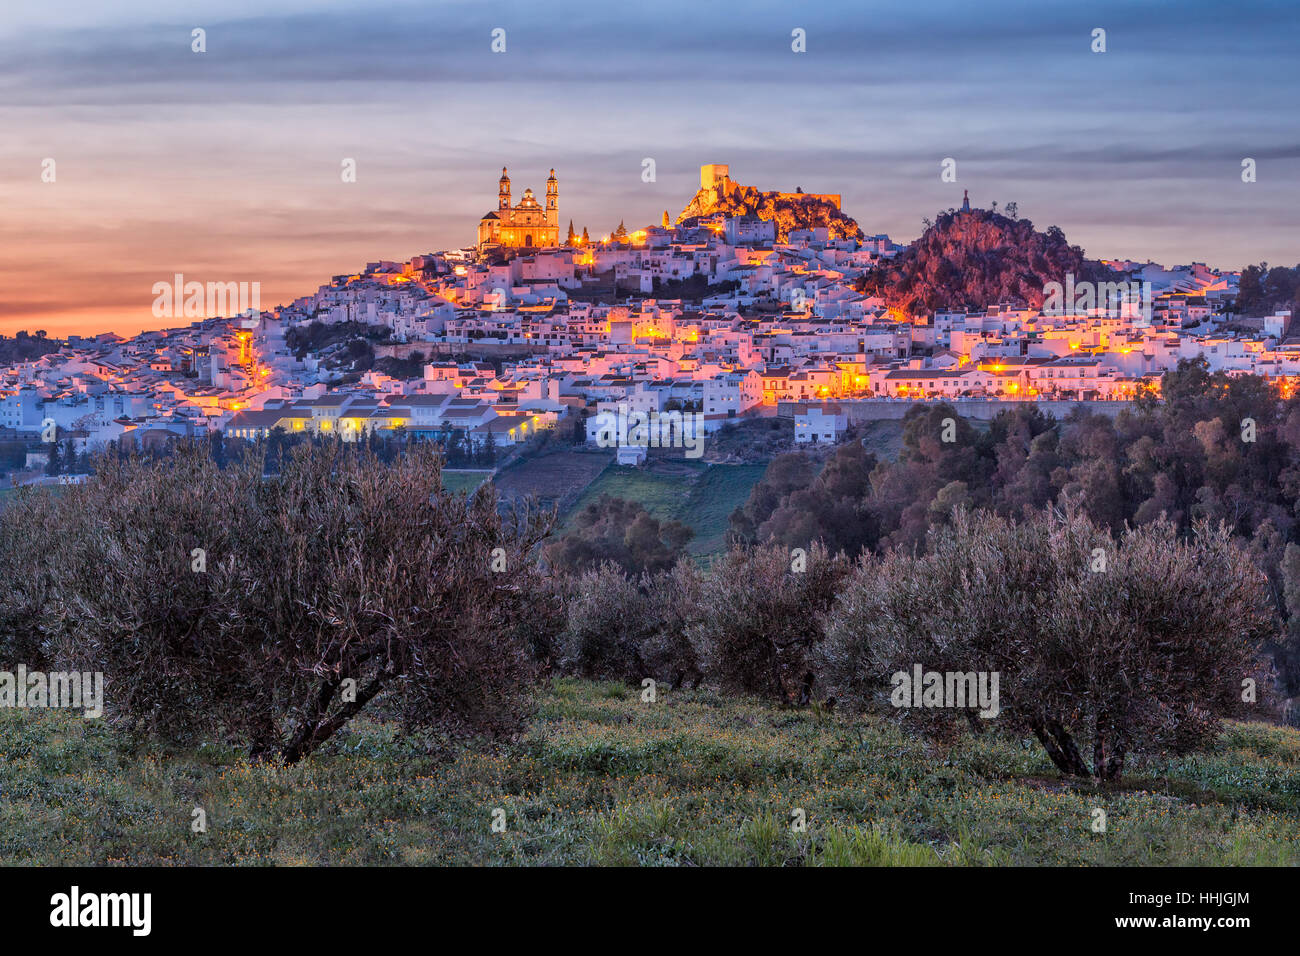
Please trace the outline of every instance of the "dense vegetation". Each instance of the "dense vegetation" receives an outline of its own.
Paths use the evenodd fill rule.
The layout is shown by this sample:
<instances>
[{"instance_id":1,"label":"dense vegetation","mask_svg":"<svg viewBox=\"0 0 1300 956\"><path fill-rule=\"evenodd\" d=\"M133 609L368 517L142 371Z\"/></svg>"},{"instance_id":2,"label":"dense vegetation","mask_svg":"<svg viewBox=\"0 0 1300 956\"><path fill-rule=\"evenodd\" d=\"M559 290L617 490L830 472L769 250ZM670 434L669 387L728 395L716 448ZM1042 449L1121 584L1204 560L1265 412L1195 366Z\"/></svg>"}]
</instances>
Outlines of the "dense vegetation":
<instances>
[{"instance_id":1,"label":"dense vegetation","mask_svg":"<svg viewBox=\"0 0 1300 956\"><path fill-rule=\"evenodd\" d=\"M1209 373L1201 361L1186 361L1163 378L1163 401L1146 400L1112 418L1080 409L1058 422L1033 409L1003 413L985 431L977 430L944 403L917 405L905 418L903 449L896 462L879 461L855 442L843 445L822 469L798 454L778 458L731 521L738 540L804 547L816 540L855 556L863 549L922 548L928 530L950 524L959 509L985 509L1012 519L1072 501L1098 525L1115 533L1167 519L1185 536L1199 519L1223 523L1267 576L1274 605L1288 622L1287 638L1270 644L1288 697L1300 690L1300 507L1300 399L1279 400L1264 378ZM955 441L943 442L945 421L955 425Z\"/></svg>"},{"instance_id":2,"label":"dense vegetation","mask_svg":"<svg viewBox=\"0 0 1300 956\"><path fill-rule=\"evenodd\" d=\"M688 301L697 301L714 296L733 293L741 287L738 280L726 280L714 283L710 283L705 275L697 273L678 279L664 279L658 276L654 277L652 293L646 294L640 293L639 289L630 297L635 298L653 297L660 299L682 299Z\"/></svg>"},{"instance_id":3,"label":"dense vegetation","mask_svg":"<svg viewBox=\"0 0 1300 956\"><path fill-rule=\"evenodd\" d=\"M989 210L946 211L899 255L880 264L861 278L856 288L869 295L883 297L890 307L905 314L920 315L944 309L978 310L1007 302L1033 308L1042 307L1047 282L1063 283L1069 273L1078 281L1117 281L1117 275L1105 267L1085 258L1081 248L1069 245L1059 227L1052 226L1044 233L1037 232L1028 219L1014 219Z\"/></svg>"},{"instance_id":4,"label":"dense vegetation","mask_svg":"<svg viewBox=\"0 0 1300 956\"><path fill-rule=\"evenodd\" d=\"M1293 316L1300 313L1300 264L1293 268L1281 267L1269 267L1267 263L1247 266L1241 273L1235 311L1239 314L1247 316L1269 315L1280 309L1290 309Z\"/></svg>"},{"instance_id":5,"label":"dense vegetation","mask_svg":"<svg viewBox=\"0 0 1300 956\"><path fill-rule=\"evenodd\" d=\"M696 650L686 631L697 616L704 578L692 563L683 561L670 570L633 578L611 563L586 571L573 581L568 603L566 625L557 642L559 669L590 678L615 679L631 683L657 679L678 687L688 683L697 687L703 677Z\"/></svg>"},{"instance_id":6,"label":"dense vegetation","mask_svg":"<svg viewBox=\"0 0 1300 956\"><path fill-rule=\"evenodd\" d=\"M829 618L820 667L832 690L862 709L880 700L892 674L907 674L918 661L936 672L999 674L997 706L984 714L972 696L931 709L896 711L941 726L964 716L977 731L982 719L999 719L1001 728L1037 738L1061 773L1116 781L1132 752L1185 754L1214 740L1223 716L1258 714L1259 688L1270 683L1257 654L1274 627L1264 577L1232 543L1226 528L1201 521L1192 537L1180 541L1168 521L1145 525L1114 538L1077 512L1012 523L987 512L973 515L961 510L950 526L933 532L925 555L895 551L860 565Z\"/></svg>"},{"instance_id":7,"label":"dense vegetation","mask_svg":"<svg viewBox=\"0 0 1300 956\"><path fill-rule=\"evenodd\" d=\"M382 693L385 712L412 728L430 728L450 736L511 733L522 725L535 669L533 626L558 611L539 584L531 552L549 530L549 516L502 514L489 490L467 498L440 489L440 460L426 447L384 466L363 448L337 444L300 446L280 462L277 476L264 480L262 459L251 455L221 470L203 447L184 447L161 461L102 459L92 480L54 496L28 490L0 512L0 661L108 674L111 720L171 741L190 742L221 735L259 757L276 754L291 763L312 752Z\"/></svg>"},{"instance_id":8,"label":"dense vegetation","mask_svg":"<svg viewBox=\"0 0 1300 956\"><path fill-rule=\"evenodd\" d=\"M445 426L434 435L412 434L404 428L386 430L366 429L357 440L357 444L380 462L391 463L411 452L428 452L437 449L445 466L453 468L491 468L498 460L498 446L491 432L481 441L471 441L465 430ZM214 463L223 468L246 455L258 454L268 474L276 474L282 460L291 454L293 449L307 445L322 448L333 440L316 432L289 432L277 426L264 440L250 440L226 436L220 431L213 432L203 443ZM177 437L140 448L132 441L107 443L101 457L122 461L137 457L161 461L192 445L191 441ZM85 474L94 472L96 459L83 453L71 460L66 445L63 451L51 450L54 462L47 467L47 474L72 473ZM56 465L60 471L50 471Z\"/></svg>"},{"instance_id":9,"label":"dense vegetation","mask_svg":"<svg viewBox=\"0 0 1300 956\"><path fill-rule=\"evenodd\" d=\"M90 473L92 456L86 451L78 452L72 437L62 442L51 442L46 444L48 454L45 471L48 476L84 474Z\"/></svg>"},{"instance_id":10,"label":"dense vegetation","mask_svg":"<svg viewBox=\"0 0 1300 956\"><path fill-rule=\"evenodd\" d=\"M392 329L387 326L351 321L328 323L315 320L307 324L290 326L286 334L286 344L297 359L302 360L308 353L321 354L330 368L347 366L360 371L368 370L374 362L373 342L385 341L391 337Z\"/></svg>"},{"instance_id":11,"label":"dense vegetation","mask_svg":"<svg viewBox=\"0 0 1300 956\"><path fill-rule=\"evenodd\" d=\"M562 509L563 522L555 533L556 538L564 537L579 521L590 504L599 504L601 497L617 498L644 509L662 523L676 521L693 531L685 550L694 556L708 560L727 551L730 514L745 501L753 486L763 475L767 465L759 462L743 464L694 464L677 461L652 461L644 466L609 466L575 497L571 509ZM614 554L604 554L603 559L618 560ZM528 470L537 470L531 462Z\"/></svg>"},{"instance_id":12,"label":"dense vegetation","mask_svg":"<svg viewBox=\"0 0 1300 956\"><path fill-rule=\"evenodd\" d=\"M34 334L19 330L12 338L0 333L0 366L7 366L35 360L46 354L58 351L64 343L60 340L48 338L45 330L37 330Z\"/></svg>"},{"instance_id":13,"label":"dense vegetation","mask_svg":"<svg viewBox=\"0 0 1300 956\"><path fill-rule=\"evenodd\" d=\"M680 521L656 519L640 504L609 496L603 496L579 510L573 519L570 532L550 543L546 549L546 559L554 568L572 572L592 569L606 563L616 564L629 574L667 570L685 555L687 546L693 535L692 529Z\"/></svg>"},{"instance_id":14,"label":"dense vegetation","mask_svg":"<svg viewBox=\"0 0 1300 956\"><path fill-rule=\"evenodd\" d=\"M399 358L391 356L380 357L375 360L372 367L374 371L396 378L405 380L419 378L423 376L423 366L427 363L423 352L415 351L405 358Z\"/></svg>"},{"instance_id":15,"label":"dense vegetation","mask_svg":"<svg viewBox=\"0 0 1300 956\"><path fill-rule=\"evenodd\" d=\"M553 515L500 508L488 484L470 496L446 491L435 451L414 445L385 464L365 446L323 442L222 449L184 444L162 460L101 458L90 482L51 493L24 489L0 513L0 664L103 671L109 724L177 747L213 741L243 749L253 759L296 763L331 742L364 712L441 743L514 737L527 725L539 679L556 674L759 696L783 708L899 722L932 738L926 747L972 746L985 736L1038 743L1063 776L1112 782L1142 766L1214 747L1225 717L1276 719L1266 650L1285 667L1296 646L1277 619L1300 588L1294 505L1300 454L1289 427L1300 415L1256 380L1226 378L1189 363L1165 379L1165 404L1147 401L1114 420L1079 413L1061 423L1018 411L977 432L943 405L910 412L898 462L878 462L857 443L845 444L820 468L799 457L781 459L737 514L735 547L703 568L685 558L690 530L618 499L600 498L583 510L570 535L545 545ZM1002 674L999 718L975 718L967 701L919 715L887 699L891 674L923 663L927 668Z\"/></svg>"},{"instance_id":16,"label":"dense vegetation","mask_svg":"<svg viewBox=\"0 0 1300 956\"><path fill-rule=\"evenodd\" d=\"M920 663L943 672L1001 674L1001 709L987 727L1035 737L1063 774L1117 780L1131 754L1186 753L1212 740L1225 716L1261 717L1275 713L1269 669L1260 652L1277 627L1264 575L1232 541L1225 527L1200 523L1194 536L1181 539L1167 521L1113 536L1077 511L1046 512L1017 521L963 510L928 536L924 552L894 550L853 563L815 543L807 551L771 545L735 548L702 576L684 570L630 578L611 564L583 577L569 608L563 659L580 662L574 672L590 677L654 680L680 687L685 676L726 691L764 696L787 707L848 705L851 709L907 718L926 732L945 736L964 720L982 732L971 705L948 703L936 710L900 711L889 699L890 676Z\"/></svg>"}]
</instances>

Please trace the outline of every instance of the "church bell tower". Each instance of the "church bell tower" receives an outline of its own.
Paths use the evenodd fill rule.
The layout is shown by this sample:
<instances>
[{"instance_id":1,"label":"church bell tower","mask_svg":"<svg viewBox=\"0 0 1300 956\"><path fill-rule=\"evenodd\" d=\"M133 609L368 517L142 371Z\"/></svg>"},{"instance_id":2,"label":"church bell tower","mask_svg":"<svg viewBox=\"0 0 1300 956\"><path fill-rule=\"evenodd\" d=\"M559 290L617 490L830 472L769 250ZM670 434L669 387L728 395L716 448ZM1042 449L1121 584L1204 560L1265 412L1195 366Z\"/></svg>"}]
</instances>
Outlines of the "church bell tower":
<instances>
[{"instance_id":1,"label":"church bell tower","mask_svg":"<svg viewBox=\"0 0 1300 956\"><path fill-rule=\"evenodd\" d=\"M548 225L553 226L558 230L558 183L554 168L551 168L549 177L546 183L546 216Z\"/></svg>"}]
</instances>

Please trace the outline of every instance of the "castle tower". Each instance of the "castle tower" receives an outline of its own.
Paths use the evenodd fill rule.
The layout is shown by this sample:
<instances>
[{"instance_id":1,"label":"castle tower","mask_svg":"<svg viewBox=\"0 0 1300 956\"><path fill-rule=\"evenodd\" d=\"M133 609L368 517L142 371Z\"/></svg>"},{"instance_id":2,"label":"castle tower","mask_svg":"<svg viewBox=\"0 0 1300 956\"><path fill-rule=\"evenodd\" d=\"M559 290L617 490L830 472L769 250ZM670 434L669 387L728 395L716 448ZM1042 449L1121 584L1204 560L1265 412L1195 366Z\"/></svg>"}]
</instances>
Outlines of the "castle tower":
<instances>
[{"instance_id":1,"label":"castle tower","mask_svg":"<svg viewBox=\"0 0 1300 956\"><path fill-rule=\"evenodd\" d=\"M969 199L968 190L964 190L964 196L962 210L964 212L970 212L971 208L969 203Z\"/></svg>"},{"instance_id":2,"label":"castle tower","mask_svg":"<svg viewBox=\"0 0 1300 956\"><path fill-rule=\"evenodd\" d=\"M729 164L707 164L700 167L700 189L705 190L713 189L719 182L729 177Z\"/></svg>"},{"instance_id":3,"label":"castle tower","mask_svg":"<svg viewBox=\"0 0 1300 956\"><path fill-rule=\"evenodd\" d=\"M551 168L549 177L546 183L546 218L549 225L558 228L558 181L556 177L554 168Z\"/></svg>"},{"instance_id":4,"label":"castle tower","mask_svg":"<svg viewBox=\"0 0 1300 956\"><path fill-rule=\"evenodd\" d=\"M499 210L506 211L510 209L511 205L511 184L506 167L503 167L502 175L499 181Z\"/></svg>"}]
</instances>

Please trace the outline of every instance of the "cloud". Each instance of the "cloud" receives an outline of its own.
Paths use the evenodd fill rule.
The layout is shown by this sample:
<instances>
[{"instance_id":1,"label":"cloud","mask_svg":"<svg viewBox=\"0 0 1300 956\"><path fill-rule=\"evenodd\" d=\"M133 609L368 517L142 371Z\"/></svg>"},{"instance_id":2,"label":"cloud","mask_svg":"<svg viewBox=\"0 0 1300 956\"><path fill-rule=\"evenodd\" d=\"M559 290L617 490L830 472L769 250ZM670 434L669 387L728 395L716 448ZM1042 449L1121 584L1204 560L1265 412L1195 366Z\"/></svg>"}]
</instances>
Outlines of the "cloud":
<instances>
[{"instance_id":1,"label":"cloud","mask_svg":"<svg viewBox=\"0 0 1300 956\"><path fill-rule=\"evenodd\" d=\"M1224 7L1210 1L1055 5L1016 0L898 5L690 2L584 5L527 2L370 3L308 0L204 0L185 10L151 0L119 0L112 5L44 0L19 3L0 31L0 280L9 316L40 303L130 306L140 277L192 269L223 275L266 275L275 295L291 298L360 263L470 243L478 216L494 204L496 169L508 163L520 186L539 187L550 165L561 174L561 218L600 232L679 210L694 190L700 162L730 162L738 179L761 187L835 190L865 229L909 239L936 208L957 205L965 187L978 202L1015 200L1036 223L1056 223L1091 252L1239 265L1253 259L1300 261L1285 213L1300 204L1300 147L1288 122L1300 85L1293 64L1300 4L1259 0ZM937 163L949 155L959 160L959 184L940 184ZM1258 159L1261 181L1245 188L1238 176L1242 156ZM337 175L343 157L358 160L359 182L345 188ZM39 183L40 159L58 158L58 185ZM1089 52L1090 32L1098 25L1108 30L1108 53ZM790 29L807 29L808 53L790 52ZM206 28L208 53L190 52L190 29ZM507 53L490 53L490 30L507 29ZM656 158L658 182L640 181L641 159Z\"/></svg>"}]
</instances>

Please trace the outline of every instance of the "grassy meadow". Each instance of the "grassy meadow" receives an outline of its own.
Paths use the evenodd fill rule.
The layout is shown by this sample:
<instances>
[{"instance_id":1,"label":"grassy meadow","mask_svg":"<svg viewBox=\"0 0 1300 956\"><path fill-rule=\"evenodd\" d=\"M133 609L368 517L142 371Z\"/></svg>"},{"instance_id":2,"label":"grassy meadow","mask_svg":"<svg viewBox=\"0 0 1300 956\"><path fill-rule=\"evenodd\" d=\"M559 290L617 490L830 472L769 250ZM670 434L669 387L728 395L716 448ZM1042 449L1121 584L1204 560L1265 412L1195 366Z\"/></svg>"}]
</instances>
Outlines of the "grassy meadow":
<instances>
[{"instance_id":1,"label":"grassy meadow","mask_svg":"<svg viewBox=\"0 0 1300 956\"><path fill-rule=\"evenodd\" d=\"M651 515L661 520L679 520L694 529L695 536L688 545L689 552L696 555L717 554L726 551L726 535L730 514L747 500L751 489L763 477L767 464L708 465L701 463L674 462L667 466L654 465L648 468L611 466L588 486L564 518L562 530L567 530L575 514L589 503L597 501L603 495L621 498L643 506Z\"/></svg>"},{"instance_id":2,"label":"grassy meadow","mask_svg":"<svg viewBox=\"0 0 1300 956\"><path fill-rule=\"evenodd\" d=\"M455 492L473 493L485 481L491 478L493 473L491 470L448 470L444 469L441 473L442 484L445 489Z\"/></svg>"},{"instance_id":3,"label":"grassy meadow","mask_svg":"<svg viewBox=\"0 0 1300 956\"><path fill-rule=\"evenodd\" d=\"M810 865L1185 864L1193 865L1300 864L1300 732L1258 724L1230 724L1210 754L1135 762L1122 786L1106 789L1061 780L1035 742L966 736L947 751L930 747L877 720L789 710L703 691L662 691L653 705L624 685L562 680L541 691L531 728L516 742L447 751L374 722L361 720L299 766L251 765L241 753L219 744L168 752L67 712L0 710L0 862L8 864L213 864L217 865L402 864ZM206 833L191 831L196 806L206 812ZM1106 833L1093 832L1094 807L1106 812ZM504 810L505 832L492 832L493 810ZM804 810L806 830L791 829L793 809Z\"/></svg>"}]
</instances>

